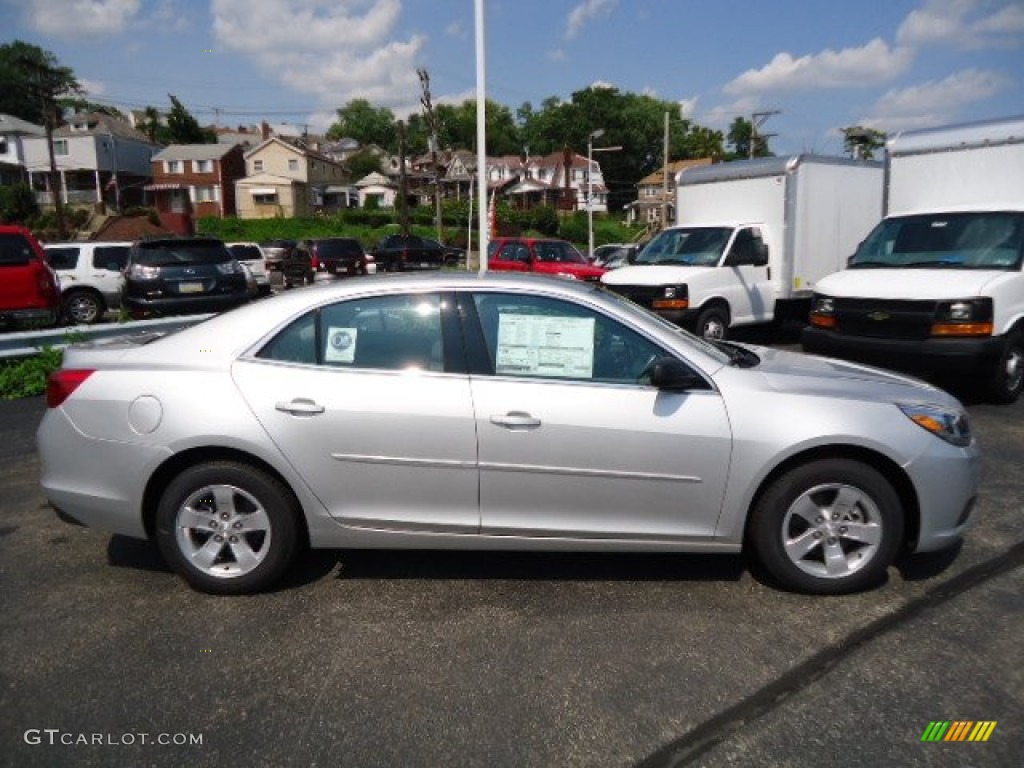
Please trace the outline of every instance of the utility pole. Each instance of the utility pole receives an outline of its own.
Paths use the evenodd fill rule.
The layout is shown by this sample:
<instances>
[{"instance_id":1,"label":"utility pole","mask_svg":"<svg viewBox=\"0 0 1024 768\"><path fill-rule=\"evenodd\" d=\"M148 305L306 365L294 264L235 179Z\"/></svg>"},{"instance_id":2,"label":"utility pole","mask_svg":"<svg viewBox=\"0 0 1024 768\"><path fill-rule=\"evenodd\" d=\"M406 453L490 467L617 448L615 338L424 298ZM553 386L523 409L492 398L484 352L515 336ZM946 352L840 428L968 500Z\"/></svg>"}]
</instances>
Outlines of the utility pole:
<instances>
[{"instance_id":1,"label":"utility pole","mask_svg":"<svg viewBox=\"0 0 1024 768\"><path fill-rule=\"evenodd\" d=\"M669 113L667 110L664 115L664 127L663 150L664 165L663 172L663 182L662 201L660 222L662 230L668 226L667 216L669 199Z\"/></svg>"},{"instance_id":2,"label":"utility pole","mask_svg":"<svg viewBox=\"0 0 1024 768\"><path fill-rule=\"evenodd\" d=\"M417 70L422 89L421 103L423 107L426 121L430 134L429 145L434 173L435 222L438 242L443 242L442 234L441 195L440 183L441 177L438 161L438 124L436 115L434 111L431 98L429 73L424 67Z\"/></svg>"},{"instance_id":3,"label":"utility pole","mask_svg":"<svg viewBox=\"0 0 1024 768\"><path fill-rule=\"evenodd\" d=\"M752 113L751 124L751 133L749 151L749 157L754 159L757 140L759 135L758 130L769 117L780 114L780 110L770 110L762 112L756 112ZM765 140L777 134L772 133L767 134L760 134Z\"/></svg>"},{"instance_id":4,"label":"utility pole","mask_svg":"<svg viewBox=\"0 0 1024 768\"><path fill-rule=\"evenodd\" d=\"M399 165L399 206L400 226L403 235L407 237L410 233L410 227L408 211L406 167L406 137L404 121L398 121Z\"/></svg>"}]
</instances>

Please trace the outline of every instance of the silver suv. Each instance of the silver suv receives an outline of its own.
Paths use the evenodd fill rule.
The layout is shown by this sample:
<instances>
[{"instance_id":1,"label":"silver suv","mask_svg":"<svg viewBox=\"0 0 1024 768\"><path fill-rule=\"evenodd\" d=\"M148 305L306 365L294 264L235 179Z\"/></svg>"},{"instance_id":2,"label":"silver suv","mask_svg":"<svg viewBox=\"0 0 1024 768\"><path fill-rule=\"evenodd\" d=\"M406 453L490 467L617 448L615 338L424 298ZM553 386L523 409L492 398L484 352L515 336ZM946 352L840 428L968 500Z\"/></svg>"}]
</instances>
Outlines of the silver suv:
<instances>
[{"instance_id":1,"label":"silver suv","mask_svg":"<svg viewBox=\"0 0 1024 768\"><path fill-rule=\"evenodd\" d=\"M44 245L45 259L56 272L60 281L62 296L61 307L63 319L72 324L92 324L102 319L107 310L119 309L121 292L124 281L123 271L127 263L131 242L83 242Z\"/></svg>"}]
</instances>

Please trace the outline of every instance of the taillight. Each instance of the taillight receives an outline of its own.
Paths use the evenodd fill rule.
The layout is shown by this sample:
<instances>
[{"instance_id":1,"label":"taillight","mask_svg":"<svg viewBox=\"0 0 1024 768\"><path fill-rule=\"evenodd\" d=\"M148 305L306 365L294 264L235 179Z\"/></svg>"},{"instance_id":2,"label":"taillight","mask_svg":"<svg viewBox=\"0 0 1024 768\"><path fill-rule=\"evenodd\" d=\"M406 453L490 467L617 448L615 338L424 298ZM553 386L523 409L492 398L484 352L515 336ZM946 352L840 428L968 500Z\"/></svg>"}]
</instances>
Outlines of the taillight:
<instances>
[{"instance_id":1,"label":"taillight","mask_svg":"<svg viewBox=\"0 0 1024 768\"><path fill-rule=\"evenodd\" d=\"M57 408L95 371L91 369L59 369L48 376L46 388L46 404L48 408Z\"/></svg>"}]
</instances>

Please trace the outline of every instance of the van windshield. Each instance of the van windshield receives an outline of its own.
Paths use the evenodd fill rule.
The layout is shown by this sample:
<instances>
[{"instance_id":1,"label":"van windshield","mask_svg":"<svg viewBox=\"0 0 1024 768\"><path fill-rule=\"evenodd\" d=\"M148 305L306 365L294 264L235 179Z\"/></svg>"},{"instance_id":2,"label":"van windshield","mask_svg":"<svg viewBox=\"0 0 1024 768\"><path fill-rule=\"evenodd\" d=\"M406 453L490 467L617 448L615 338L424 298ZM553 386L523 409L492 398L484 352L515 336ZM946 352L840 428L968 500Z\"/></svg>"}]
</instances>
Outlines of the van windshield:
<instances>
[{"instance_id":1,"label":"van windshield","mask_svg":"<svg viewBox=\"0 0 1024 768\"><path fill-rule=\"evenodd\" d=\"M680 227L665 230L660 233L644 247L635 260L635 265L683 265L716 266L720 260L724 249L733 230L729 227Z\"/></svg>"},{"instance_id":2,"label":"van windshield","mask_svg":"<svg viewBox=\"0 0 1024 768\"><path fill-rule=\"evenodd\" d=\"M1024 212L962 212L903 216L883 220L860 245L848 264L848 268L931 268L1016 270L1020 268L1024 241Z\"/></svg>"}]
</instances>

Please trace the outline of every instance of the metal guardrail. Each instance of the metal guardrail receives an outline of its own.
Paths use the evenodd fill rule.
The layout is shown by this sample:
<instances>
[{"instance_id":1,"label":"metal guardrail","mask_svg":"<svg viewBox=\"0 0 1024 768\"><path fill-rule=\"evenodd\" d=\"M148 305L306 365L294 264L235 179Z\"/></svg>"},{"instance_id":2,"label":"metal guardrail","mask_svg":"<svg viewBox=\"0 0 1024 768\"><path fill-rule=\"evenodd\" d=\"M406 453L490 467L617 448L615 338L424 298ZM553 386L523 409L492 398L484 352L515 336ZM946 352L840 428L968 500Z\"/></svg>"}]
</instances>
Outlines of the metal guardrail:
<instances>
[{"instance_id":1,"label":"metal guardrail","mask_svg":"<svg viewBox=\"0 0 1024 768\"><path fill-rule=\"evenodd\" d=\"M42 347L63 348L80 340L88 340L112 338L148 332L171 331L190 326L212 316L211 314L201 314L134 321L123 323L109 323L86 326L73 326L0 334L0 360L31 357L39 353Z\"/></svg>"}]
</instances>

